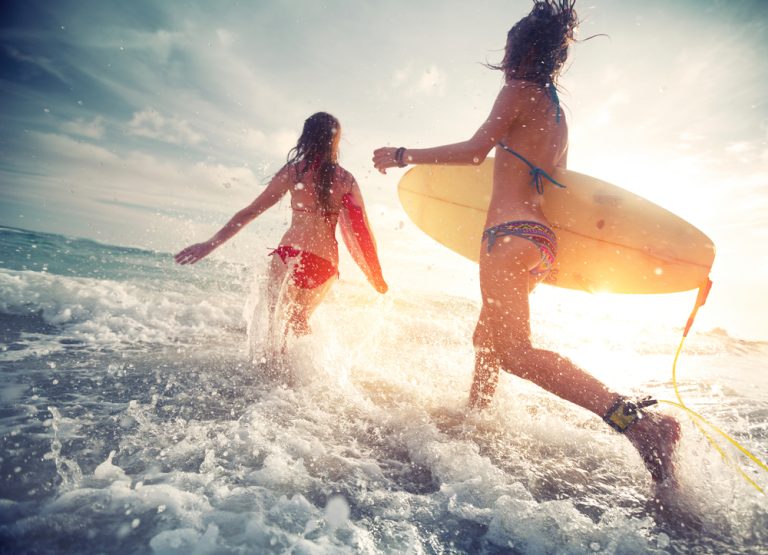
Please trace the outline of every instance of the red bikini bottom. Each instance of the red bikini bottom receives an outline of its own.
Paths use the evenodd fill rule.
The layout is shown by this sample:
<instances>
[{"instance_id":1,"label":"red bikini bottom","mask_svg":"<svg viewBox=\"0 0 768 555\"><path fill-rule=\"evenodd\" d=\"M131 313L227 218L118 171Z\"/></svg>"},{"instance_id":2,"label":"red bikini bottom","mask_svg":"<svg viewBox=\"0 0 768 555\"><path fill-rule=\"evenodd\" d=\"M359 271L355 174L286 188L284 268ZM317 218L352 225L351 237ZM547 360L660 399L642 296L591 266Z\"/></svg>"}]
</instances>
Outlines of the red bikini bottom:
<instances>
[{"instance_id":1,"label":"red bikini bottom","mask_svg":"<svg viewBox=\"0 0 768 555\"><path fill-rule=\"evenodd\" d=\"M300 250L288 245L281 245L268 254L271 256L275 254L279 256L283 263L288 264L288 259L295 258L299 260L293 265L291 277L294 285L300 288L307 289L313 289L323 284L332 277L339 275L336 266L329 261L310 252Z\"/></svg>"}]
</instances>

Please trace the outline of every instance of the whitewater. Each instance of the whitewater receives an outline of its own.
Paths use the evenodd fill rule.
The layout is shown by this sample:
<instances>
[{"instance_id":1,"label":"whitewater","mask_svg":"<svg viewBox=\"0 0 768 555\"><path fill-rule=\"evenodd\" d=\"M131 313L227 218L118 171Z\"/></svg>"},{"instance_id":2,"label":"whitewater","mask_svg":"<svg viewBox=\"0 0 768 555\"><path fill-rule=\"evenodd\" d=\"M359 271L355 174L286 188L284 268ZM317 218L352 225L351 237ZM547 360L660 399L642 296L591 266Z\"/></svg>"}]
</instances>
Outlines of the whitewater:
<instances>
[{"instance_id":1,"label":"whitewater","mask_svg":"<svg viewBox=\"0 0 768 555\"><path fill-rule=\"evenodd\" d=\"M768 489L768 475L717 435L726 462L687 415L671 406L660 407L680 418L683 430L678 465L682 482L680 502L696 519L671 517L652 503L650 478L630 444L591 414L506 374L490 409L479 414L465 411L474 357L471 338L480 304L472 297L404 288L380 297L352 271L344 273L312 320L313 335L293 341L281 365L260 354L258 313L267 259L240 264L206 260L191 269L173 265L173 255L24 230L0 227L0 553L70 554L433 553L588 554L767 553L768 500L739 473ZM685 322L641 322L625 311L595 316L588 297L551 298L543 291L532 296L534 343L563 353L607 383L627 393L674 399L670 365ZM763 461L768 460L768 343L738 339L719 329L693 330L678 365L678 386L685 402Z\"/></svg>"}]
</instances>

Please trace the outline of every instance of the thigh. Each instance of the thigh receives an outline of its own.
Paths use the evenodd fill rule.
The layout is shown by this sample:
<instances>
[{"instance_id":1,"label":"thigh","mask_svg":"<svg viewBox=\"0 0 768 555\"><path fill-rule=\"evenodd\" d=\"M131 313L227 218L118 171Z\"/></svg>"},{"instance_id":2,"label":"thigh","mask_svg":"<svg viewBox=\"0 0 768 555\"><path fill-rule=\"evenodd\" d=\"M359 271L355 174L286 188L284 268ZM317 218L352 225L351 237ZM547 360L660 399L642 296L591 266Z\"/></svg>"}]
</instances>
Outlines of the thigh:
<instances>
[{"instance_id":1,"label":"thigh","mask_svg":"<svg viewBox=\"0 0 768 555\"><path fill-rule=\"evenodd\" d=\"M284 263L280 256L274 254L270 267L269 289L273 312L279 302L282 310L286 310L289 319L307 320L322 301L337 277L335 274L316 287L304 287L310 276L326 269L312 266L318 263L311 259L305 259L295 256L287 258Z\"/></svg>"},{"instance_id":2,"label":"thigh","mask_svg":"<svg viewBox=\"0 0 768 555\"><path fill-rule=\"evenodd\" d=\"M331 277L322 284L314 288L299 288L292 284L289 285L290 297L289 297L295 308L296 312L301 313L305 319L308 319L323 300L337 278Z\"/></svg>"},{"instance_id":3,"label":"thigh","mask_svg":"<svg viewBox=\"0 0 768 555\"><path fill-rule=\"evenodd\" d=\"M273 254L269 265L267 289L268 299L271 305L277 302L281 290L290 270L290 263L283 262L279 255Z\"/></svg>"},{"instance_id":4,"label":"thigh","mask_svg":"<svg viewBox=\"0 0 768 555\"><path fill-rule=\"evenodd\" d=\"M485 249L480 255L480 283L483 305L478 326L481 335L493 340L494 347L507 349L513 344L530 343L529 291L535 283L529 269L539 263L539 253L535 246L525 239L511 237L509 241L498 241L489 254Z\"/></svg>"}]
</instances>

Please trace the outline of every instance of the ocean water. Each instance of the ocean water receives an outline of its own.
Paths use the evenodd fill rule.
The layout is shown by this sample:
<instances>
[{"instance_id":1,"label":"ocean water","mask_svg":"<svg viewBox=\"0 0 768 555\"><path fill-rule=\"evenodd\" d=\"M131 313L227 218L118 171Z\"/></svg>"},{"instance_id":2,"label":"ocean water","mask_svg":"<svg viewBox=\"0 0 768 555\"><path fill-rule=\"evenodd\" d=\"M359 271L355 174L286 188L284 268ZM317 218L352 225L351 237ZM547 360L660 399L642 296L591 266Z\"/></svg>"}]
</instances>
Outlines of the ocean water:
<instances>
[{"instance_id":1,"label":"ocean water","mask_svg":"<svg viewBox=\"0 0 768 555\"><path fill-rule=\"evenodd\" d=\"M724 460L683 412L666 404L661 409L679 416L684 430L678 460L682 485L674 510L659 510L651 500L650 481L631 445L593 416L506 374L491 408L482 414L465 412L473 358L470 338L478 310L476 299L398 289L381 298L355 279L341 279L313 319L314 335L292 342L282 364L260 357L262 325L258 318L265 266L205 261L191 269L174 266L171 255L0 227L0 553L72 554L431 553L593 554L768 553L768 499L739 474L739 469L759 487L768 488L768 476L725 441L718 442L731 463ZM581 297L552 297L544 291L533 298L534 342L560 351L622 391L673 399L670 365L681 331L677 323L639 322L623 311L599 312ZM768 344L730 337L724 330L693 331L678 366L678 386L685 402L765 462L768 457Z\"/></svg>"}]
</instances>

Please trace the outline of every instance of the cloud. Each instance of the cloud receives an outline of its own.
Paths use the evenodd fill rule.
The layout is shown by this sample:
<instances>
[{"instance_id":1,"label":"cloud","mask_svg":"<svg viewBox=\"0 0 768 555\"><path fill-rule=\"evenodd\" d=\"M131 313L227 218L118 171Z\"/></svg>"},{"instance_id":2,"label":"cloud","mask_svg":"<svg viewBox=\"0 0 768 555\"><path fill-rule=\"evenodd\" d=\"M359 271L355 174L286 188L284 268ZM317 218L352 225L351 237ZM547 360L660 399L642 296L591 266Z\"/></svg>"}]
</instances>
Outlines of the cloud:
<instances>
[{"instance_id":1,"label":"cloud","mask_svg":"<svg viewBox=\"0 0 768 555\"><path fill-rule=\"evenodd\" d=\"M129 133L133 135L140 136L171 143L185 145L194 145L200 143L204 137L194 131L187 121L176 118L168 118L153 109L145 109L134 114L128 125Z\"/></svg>"},{"instance_id":2,"label":"cloud","mask_svg":"<svg viewBox=\"0 0 768 555\"><path fill-rule=\"evenodd\" d=\"M85 48L96 49L100 51L117 51L128 54L128 59L137 53L148 53L155 64L166 64L172 51L177 48L185 47L187 39L183 32L165 29L161 29L150 31L139 29L130 29L111 26L103 27L89 28L87 33L77 36L73 43L79 48Z\"/></svg>"},{"instance_id":3,"label":"cloud","mask_svg":"<svg viewBox=\"0 0 768 555\"><path fill-rule=\"evenodd\" d=\"M93 139L101 139L104 135L105 128L104 119L100 116L96 116L92 121L87 121L79 118L75 120L66 122L61 127L62 131L72 135L76 135Z\"/></svg>"},{"instance_id":4,"label":"cloud","mask_svg":"<svg viewBox=\"0 0 768 555\"><path fill-rule=\"evenodd\" d=\"M446 78L444 73L434 65L432 65L424 72L418 82L418 90L423 93L430 94L443 94L445 88Z\"/></svg>"},{"instance_id":5,"label":"cloud","mask_svg":"<svg viewBox=\"0 0 768 555\"><path fill-rule=\"evenodd\" d=\"M180 206L201 211L214 212L224 197L235 203L243 203L261 189L263 184L250 167L205 161L191 163L187 160L174 160L135 150L117 151L64 135L34 132L29 135L36 149L49 163L55 177L45 178L46 195L50 198L68 194L69 189L75 189L79 199L87 198L93 201L122 201L152 209L167 206ZM20 196L33 196L39 193L26 186Z\"/></svg>"},{"instance_id":6,"label":"cloud","mask_svg":"<svg viewBox=\"0 0 768 555\"><path fill-rule=\"evenodd\" d=\"M725 147L725 151L730 154L744 154L754 151L753 145L746 141L740 141L738 142L732 143Z\"/></svg>"},{"instance_id":7,"label":"cloud","mask_svg":"<svg viewBox=\"0 0 768 555\"><path fill-rule=\"evenodd\" d=\"M290 149L295 146L298 134L294 131L283 129L268 133L252 128L245 128L243 132L242 144L246 149L250 149L280 157L284 157Z\"/></svg>"},{"instance_id":8,"label":"cloud","mask_svg":"<svg viewBox=\"0 0 768 555\"><path fill-rule=\"evenodd\" d=\"M38 56L26 54L13 47L6 47L5 50L8 56L15 61L23 63L33 67L56 78L67 85L72 85L71 81L58 69L52 60L44 56Z\"/></svg>"},{"instance_id":9,"label":"cloud","mask_svg":"<svg viewBox=\"0 0 768 555\"><path fill-rule=\"evenodd\" d=\"M395 71L392 78L392 86L403 91L406 95L411 96L418 95L422 96L443 95L445 91L447 79L445 72L433 64L426 68L420 71L414 70L413 65L409 63L408 65Z\"/></svg>"},{"instance_id":10,"label":"cloud","mask_svg":"<svg viewBox=\"0 0 768 555\"><path fill-rule=\"evenodd\" d=\"M398 87L405 83L409 76L412 70L412 64L409 63L406 67L398 69L395 72L392 79L392 84L394 87Z\"/></svg>"},{"instance_id":11,"label":"cloud","mask_svg":"<svg viewBox=\"0 0 768 555\"><path fill-rule=\"evenodd\" d=\"M46 133L32 133L31 138L36 141L40 148L42 154L47 157L52 156L63 159L103 163L112 163L120 161L117 156L107 149L90 143L77 140L65 135L61 135Z\"/></svg>"},{"instance_id":12,"label":"cloud","mask_svg":"<svg viewBox=\"0 0 768 555\"><path fill-rule=\"evenodd\" d=\"M237 38L236 34L226 29L220 28L216 30L216 34L218 38L221 45L226 48L230 48L233 44Z\"/></svg>"}]
</instances>

